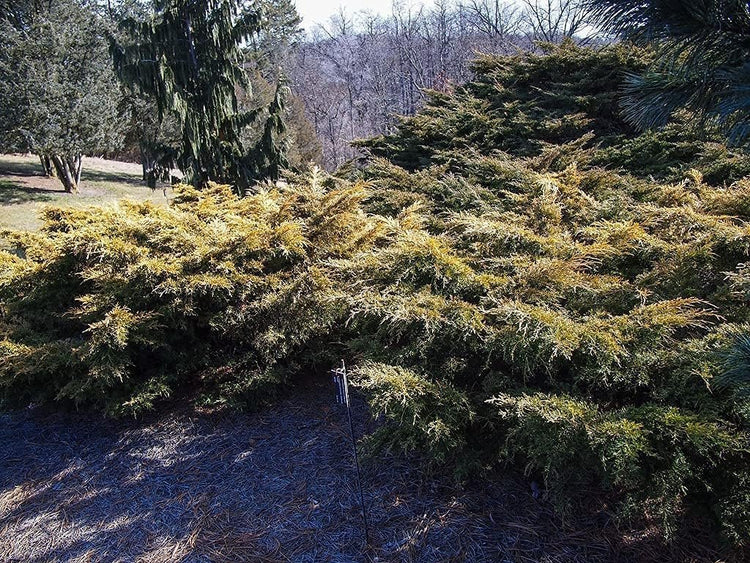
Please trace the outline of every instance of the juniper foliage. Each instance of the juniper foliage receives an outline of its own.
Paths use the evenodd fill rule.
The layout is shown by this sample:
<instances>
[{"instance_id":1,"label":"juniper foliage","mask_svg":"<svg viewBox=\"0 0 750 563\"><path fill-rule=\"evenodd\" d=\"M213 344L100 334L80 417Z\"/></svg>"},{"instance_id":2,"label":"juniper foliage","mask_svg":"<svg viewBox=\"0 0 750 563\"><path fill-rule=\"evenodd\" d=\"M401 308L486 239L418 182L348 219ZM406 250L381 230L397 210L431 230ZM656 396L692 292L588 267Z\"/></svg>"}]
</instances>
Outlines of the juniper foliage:
<instances>
[{"instance_id":1,"label":"juniper foliage","mask_svg":"<svg viewBox=\"0 0 750 563\"><path fill-rule=\"evenodd\" d=\"M363 194L360 186L350 186L328 193L310 188L268 189L239 200L228 186L211 185L203 193L182 185L171 208L125 201L115 208L94 210L46 209L42 233L7 234L16 251L1 253L0 299L2 303L0 378L4 401L19 404L55 400L100 407L109 411L137 413L153 406L155 401L188 387L200 389L208 402L258 401L283 379L284 367L294 359L303 363L305 349L320 335L326 335L340 315L335 301L319 300L328 284L318 267L325 259L346 257L353 250L351 240L365 240L378 232L357 205Z\"/></svg>"},{"instance_id":2,"label":"juniper foliage","mask_svg":"<svg viewBox=\"0 0 750 563\"><path fill-rule=\"evenodd\" d=\"M397 133L359 142L359 146L410 170L450 159L452 151L469 149L488 156L498 149L512 155L526 157L547 154L553 167L565 166L565 152L559 146L577 142L589 150L585 153L578 151L575 160L609 168L617 168L644 178L654 177L678 182L690 168L701 170L706 181L716 185L737 180L750 171L750 159L744 150L726 147L721 130L708 123L697 129L690 113L677 113L675 121L660 131L639 131L623 116L621 92L625 78L647 72L657 55L652 49L622 43L598 50L580 48L568 39L560 45L541 44L542 53L502 57L485 55L474 62L475 79L450 93L430 92L426 106L416 117L403 120Z\"/></svg>"},{"instance_id":3,"label":"juniper foliage","mask_svg":"<svg viewBox=\"0 0 750 563\"><path fill-rule=\"evenodd\" d=\"M476 82L438 98L392 136L372 142L373 153L362 170L341 170L338 177L291 177L240 200L224 185L201 192L183 185L170 209L129 202L108 210L46 210L44 230L37 234L5 234L15 251L0 253L0 391L6 404L59 400L99 406L114 412L137 412L157 406L162 397L187 390L213 405L265 402L284 378L300 370L327 369L342 352L356 362L355 380L386 423L368 442L374 447L424 451L463 474L512 462L545 483L547 494L564 510L578 491L596 484L617 493L624 511L656 518L668 535L692 513L712 522L738 545L750 538L750 400L747 393L747 335L750 330L750 186L741 157L725 157L722 181L707 181L712 164L696 154L665 168L657 180L617 161L617 149L646 138L602 126L603 141L585 125L570 134L520 146L510 137L508 152L491 148L512 132L502 120L521 118L509 105L504 118L492 97L519 82L506 68L526 68L527 75L550 63L543 57L481 59ZM568 74L610 64L626 52L582 51L566 46L548 56L567 58ZM731 154L722 144L700 141L721 154ZM691 143L688 133L675 130L676 143ZM554 121L541 110L529 124ZM467 129L456 115L473 117ZM679 152L664 136L661 145Z\"/></svg>"},{"instance_id":4,"label":"juniper foliage","mask_svg":"<svg viewBox=\"0 0 750 563\"><path fill-rule=\"evenodd\" d=\"M435 93L422 113L404 121L396 133L363 143L374 154L362 171L348 173L367 179L374 186L366 206L403 227L394 244L340 263L347 285L358 290L348 297L351 322L363 336L352 341L353 349L383 366L378 372L370 363L361 371L361 384L396 431L381 430L376 438L391 448L426 445L444 459L458 460L460 470L479 470L500 460L516 463L545 482L549 495L562 507L569 506L570 493L596 481L624 494L623 504L659 519L663 530L670 535L686 513L713 514L727 536L740 543L750 536L747 478L749 455L746 335L750 329L747 304L749 236L747 156L722 144L719 137L675 125L658 133L638 133L619 117L616 95L623 72L649 63L649 52L623 45L594 51L567 44L540 56L483 57L475 64L477 79L449 94ZM410 399L410 410L405 410L401 381L392 378L395 367L445 389L444 401L421 394ZM431 441L430 422L440 415L450 440ZM471 405L463 417L450 416L456 392ZM422 439L403 437L408 428Z\"/></svg>"}]
</instances>

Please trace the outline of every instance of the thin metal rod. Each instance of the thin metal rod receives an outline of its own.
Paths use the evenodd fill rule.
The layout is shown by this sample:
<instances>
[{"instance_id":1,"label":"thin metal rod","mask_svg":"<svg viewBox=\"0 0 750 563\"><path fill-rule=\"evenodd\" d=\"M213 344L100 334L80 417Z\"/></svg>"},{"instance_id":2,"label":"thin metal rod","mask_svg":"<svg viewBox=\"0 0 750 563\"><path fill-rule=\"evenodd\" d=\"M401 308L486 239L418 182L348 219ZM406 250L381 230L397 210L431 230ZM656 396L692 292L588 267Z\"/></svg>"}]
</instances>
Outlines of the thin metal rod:
<instances>
[{"instance_id":1,"label":"thin metal rod","mask_svg":"<svg viewBox=\"0 0 750 563\"><path fill-rule=\"evenodd\" d=\"M344 390L346 401L347 412L350 430L350 434L355 462L357 482L362 513L366 545L369 547L370 543L369 536L369 528L364 498L360 468L352 418L348 386L348 378L345 364L342 359L342 369L344 385Z\"/></svg>"}]
</instances>

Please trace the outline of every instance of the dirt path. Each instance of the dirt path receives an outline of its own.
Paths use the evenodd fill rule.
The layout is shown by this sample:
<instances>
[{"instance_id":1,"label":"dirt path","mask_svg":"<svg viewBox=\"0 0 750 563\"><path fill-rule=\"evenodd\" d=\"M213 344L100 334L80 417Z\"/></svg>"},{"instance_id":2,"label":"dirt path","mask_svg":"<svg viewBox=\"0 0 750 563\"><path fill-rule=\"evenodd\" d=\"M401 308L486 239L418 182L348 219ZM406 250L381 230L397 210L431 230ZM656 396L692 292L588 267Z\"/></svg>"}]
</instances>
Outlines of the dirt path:
<instances>
[{"instance_id":1,"label":"dirt path","mask_svg":"<svg viewBox=\"0 0 750 563\"><path fill-rule=\"evenodd\" d=\"M641 558L608 543L606 530L593 523L578 522L574 528L563 528L546 503L534 499L523 482L509 478L459 489L451 481L428 478L417 461L383 457L363 468L372 533L372 551L365 553L344 414L333 402L333 391L326 386L312 385L292 391L289 398L266 412L254 414L208 415L185 408L145 421L113 422L89 415L43 414L32 410L0 416L0 562L100 561L189 562L248 561L350 562L357 561L629 561ZM356 432L364 432L364 416L358 417Z\"/></svg>"}]
</instances>

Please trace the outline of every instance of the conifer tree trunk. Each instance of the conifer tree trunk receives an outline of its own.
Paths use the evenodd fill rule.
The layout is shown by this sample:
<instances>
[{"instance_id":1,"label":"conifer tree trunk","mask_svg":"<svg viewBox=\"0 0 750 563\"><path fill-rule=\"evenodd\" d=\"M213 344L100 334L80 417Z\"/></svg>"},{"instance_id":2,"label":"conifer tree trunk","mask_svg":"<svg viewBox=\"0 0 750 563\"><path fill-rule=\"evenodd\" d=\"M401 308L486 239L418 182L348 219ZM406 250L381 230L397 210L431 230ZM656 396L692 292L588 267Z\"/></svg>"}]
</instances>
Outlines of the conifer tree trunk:
<instances>
[{"instance_id":1,"label":"conifer tree trunk","mask_svg":"<svg viewBox=\"0 0 750 563\"><path fill-rule=\"evenodd\" d=\"M51 160L57 173L57 176L63 185L65 192L70 193L78 193L78 189L80 181L82 166L82 158L79 153L78 155L52 155Z\"/></svg>"},{"instance_id":2,"label":"conifer tree trunk","mask_svg":"<svg viewBox=\"0 0 750 563\"><path fill-rule=\"evenodd\" d=\"M39 157L42 168L45 175L49 177L56 177L56 171L53 165L49 156L40 154Z\"/></svg>"}]
</instances>

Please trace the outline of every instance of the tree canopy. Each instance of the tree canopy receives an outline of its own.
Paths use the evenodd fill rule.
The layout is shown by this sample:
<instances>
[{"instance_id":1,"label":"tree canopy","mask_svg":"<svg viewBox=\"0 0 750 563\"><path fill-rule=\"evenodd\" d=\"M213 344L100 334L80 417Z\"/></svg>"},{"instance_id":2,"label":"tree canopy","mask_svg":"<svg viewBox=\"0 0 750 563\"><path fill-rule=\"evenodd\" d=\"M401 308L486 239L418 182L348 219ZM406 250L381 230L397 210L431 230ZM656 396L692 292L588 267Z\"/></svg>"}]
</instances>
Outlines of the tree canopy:
<instances>
[{"instance_id":1,"label":"tree canopy","mask_svg":"<svg viewBox=\"0 0 750 563\"><path fill-rule=\"evenodd\" d=\"M0 99L4 100L0 108L0 140L4 150L30 151L50 158L66 191L76 191L80 180L81 156L116 149L122 141L121 126L118 110L120 92L108 54L104 21L96 5L83 0L58 0L49 3L17 2L0 18Z\"/></svg>"},{"instance_id":2,"label":"tree canopy","mask_svg":"<svg viewBox=\"0 0 750 563\"><path fill-rule=\"evenodd\" d=\"M260 110L242 111L238 102L238 89L250 89L244 65L243 45L261 30L261 14L238 0L213 0L206 2L195 2L188 0L160 0L154 4L154 12L145 19L128 18L119 25L123 35L113 40L111 50L117 73L126 84L150 96L155 100L160 116L170 113L177 118L181 132L181 142L176 161L191 183L204 187L209 180L231 183L243 192L267 172L258 168L258 151L271 155L276 148L271 135L271 145L261 144L255 147L243 146L241 130L257 119Z\"/></svg>"}]
</instances>

